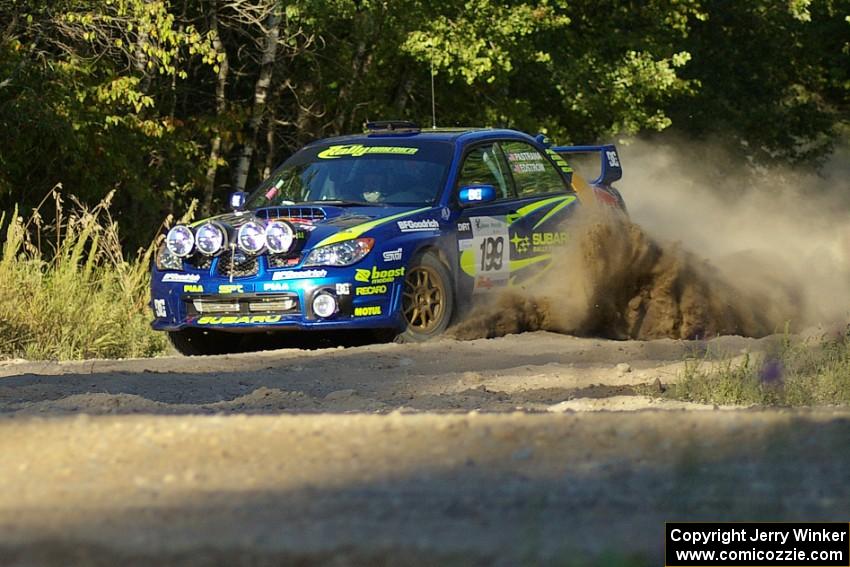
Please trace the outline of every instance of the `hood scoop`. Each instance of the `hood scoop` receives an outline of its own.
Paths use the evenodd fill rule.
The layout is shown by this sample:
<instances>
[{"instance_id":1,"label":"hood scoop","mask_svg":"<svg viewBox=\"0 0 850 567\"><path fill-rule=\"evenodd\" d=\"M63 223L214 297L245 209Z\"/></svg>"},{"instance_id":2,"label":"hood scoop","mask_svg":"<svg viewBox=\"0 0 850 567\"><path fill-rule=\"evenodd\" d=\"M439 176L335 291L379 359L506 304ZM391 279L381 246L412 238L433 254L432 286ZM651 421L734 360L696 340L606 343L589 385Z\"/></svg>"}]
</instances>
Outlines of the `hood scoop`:
<instances>
[{"instance_id":1,"label":"hood scoop","mask_svg":"<svg viewBox=\"0 0 850 567\"><path fill-rule=\"evenodd\" d=\"M335 207L322 207L305 205L305 206L292 205L290 206L278 206L265 208L254 211L257 217L266 220L281 218L294 219L301 219L311 221L319 221L337 216L343 211Z\"/></svg>"}]
</instances>

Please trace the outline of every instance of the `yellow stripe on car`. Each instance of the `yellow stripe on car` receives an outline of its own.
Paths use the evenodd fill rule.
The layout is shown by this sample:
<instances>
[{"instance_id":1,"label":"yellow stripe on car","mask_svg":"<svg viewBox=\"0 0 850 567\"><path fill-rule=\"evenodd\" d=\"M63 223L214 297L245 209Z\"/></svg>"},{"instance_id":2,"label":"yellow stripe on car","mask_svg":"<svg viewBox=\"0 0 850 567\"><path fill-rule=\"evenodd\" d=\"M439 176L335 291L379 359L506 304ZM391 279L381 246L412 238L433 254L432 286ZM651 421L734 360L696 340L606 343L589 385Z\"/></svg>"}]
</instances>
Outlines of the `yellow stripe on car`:
<instances>
[{"instance_id":1,"label":"yellow stripe on car","mask_svg":"<svg viewBox=\"0 0 850 567\"><path fill-rule=\"evenodd\" d=\"M462 252L460 258L460 266L463 272L474 278L478 273L478 268L476 260L475 250L469 249ZM535 264L545 261L551 260L552 255L548 253L529 258L510 260L509 265L509 269L511 273L518 271Z\"/></svg>"},{"instance_id":2,"label":"yellow stripe on car","mask_svg":"<svg viewBox=\"0 0 850 567\"><path fill-rule=\"evenodd\" d=\"M535 202L520 208L513 214L509 214L507 217L508 225L510 225L517 220L526 216L541 208L562 201L569 200L574 200L574 197L570 196L557 196L559 197L554 197Z\"/></svg>"},{"instance_id":3,"label":"yellow stripe on car","mask_svg":"<svg viewBox=\"0 0 850 567\"><path fill-rule=\"evenodd\" d=\"M562 202L553 207L550 211L535 224L533 230L537 228L542 224L565 207L575 201L577 198L571 196L568 197Z\"/></svg>"},{"instance_id":4,"label":"yellow stripe on car","mask_svg":"<svg viewBox=\"0 0 850 567\"><path fill-rule=\"evenodd\" d=\"M381 225L395 220L427 211L431 207L422 208L393 215L347 228L336 233L326 238L317 244L316 247L324 246L357 238L366 232Z\"/></svg>"}]
</instances>

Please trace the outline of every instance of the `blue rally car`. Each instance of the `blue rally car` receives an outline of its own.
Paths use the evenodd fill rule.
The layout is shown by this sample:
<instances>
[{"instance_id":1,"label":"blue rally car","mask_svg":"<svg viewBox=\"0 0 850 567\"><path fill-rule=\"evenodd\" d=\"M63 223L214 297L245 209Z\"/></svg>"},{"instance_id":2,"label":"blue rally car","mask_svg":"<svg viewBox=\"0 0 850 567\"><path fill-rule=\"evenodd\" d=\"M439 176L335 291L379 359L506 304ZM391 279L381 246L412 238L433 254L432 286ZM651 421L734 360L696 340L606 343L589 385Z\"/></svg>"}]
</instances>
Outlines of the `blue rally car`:
<instances>
[{"instance_id":1,"label":"blue rally car","mask_svg":"<svg viewBox=\"0 0 850 567\"><path fill-rule=\"evenodd\" d=\"M569 239L569 219L582 207L601 202L624 209L620 195L610 184L623 175L615 146L550 147L546 138L503 129L421 129L409 122L382 122L367 124L367 133L317 141L296 152L251 194L235 193L230 197L231 212L170 229L156 256L152 276L153 329L166 331L177 350L185 354L212 354L233 351L234 333L350 329L393 331L400 340L421 341L443 333L459 310L469 305L475 296L530 282L547 268L557 247ZM589 184L573 174L564 154L598 152L601 158L601 176Z\"/></svg>"}]
</instances>

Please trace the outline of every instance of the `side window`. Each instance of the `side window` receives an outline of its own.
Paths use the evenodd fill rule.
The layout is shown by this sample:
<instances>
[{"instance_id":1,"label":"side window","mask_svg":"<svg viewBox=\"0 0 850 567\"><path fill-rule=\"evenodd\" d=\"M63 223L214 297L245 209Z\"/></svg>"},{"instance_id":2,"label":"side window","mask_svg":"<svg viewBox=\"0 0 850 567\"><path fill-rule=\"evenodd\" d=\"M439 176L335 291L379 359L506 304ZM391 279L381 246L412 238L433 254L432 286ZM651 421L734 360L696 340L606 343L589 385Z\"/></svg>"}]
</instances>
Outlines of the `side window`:
<instances>
[{"instance_id":1,"label":"side window","mask_svg":"<svg viewBox=\"0 0 850 567\"><path fill-rule=\"evenodd\" d=\"M566 185L561 175L551 163L536 149L532 146L523 142L501 142L513 176L519 198L528 197L556 192L562 192L566 190Z\"/></svg>"},{"instance_id":2,"label":"side window","mask_svg":"<svg viewBox=\"0 0 850 567\"><path fill-rule=\"evenodd\" d=\"M472 149L466 156L458 178L458 187L480 184L491 185L495 187L500 199L511 198L512 193L509 176L503 155L496 144L486 144Z\"/></svg>"}]
</instances>

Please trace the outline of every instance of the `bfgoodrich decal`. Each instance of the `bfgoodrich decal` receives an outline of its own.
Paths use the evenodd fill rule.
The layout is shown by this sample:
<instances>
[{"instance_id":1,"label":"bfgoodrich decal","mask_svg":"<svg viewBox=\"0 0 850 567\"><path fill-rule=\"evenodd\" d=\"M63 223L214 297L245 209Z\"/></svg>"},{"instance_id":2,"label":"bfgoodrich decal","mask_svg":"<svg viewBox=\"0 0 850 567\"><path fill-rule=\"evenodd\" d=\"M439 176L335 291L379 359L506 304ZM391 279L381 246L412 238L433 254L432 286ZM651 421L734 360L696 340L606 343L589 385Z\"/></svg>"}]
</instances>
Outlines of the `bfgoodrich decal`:
<instances>
[{"instance_id":1,"label":"bfgoodrich decal","mask_svg":"<svg viewBox=\"0 0 850 567\"><path fill-rule=\"evenodd\" d=\"M274 272L272 279L275 280L299 279L308 278L324 278L327 274L327 270L304 270L302 271L288 271Z\"/></svg>"},{"instance_id":2,"label":"bfgoodrich decal","mask_svg":"<svg viewBox=\"0 0 850 567\"><path fill-rule=\"evenodd\" d=\"M410 232L431 231L438 230L440 226L438 221L434 219L423 219L421 220L405 220L397 221L397 226L401 232Z\"/></svg>"},{"instance_id":3,"label":"bfgoodrich decal","mask_svg":"<svg viewBox=\"0 0 850 567\"><path fill-rule=\"evenodd\" d=\"M200 280L200 274L175 273L167 273L162 276L161 282L195 283Z\"/></svg>"}]
</instances>

